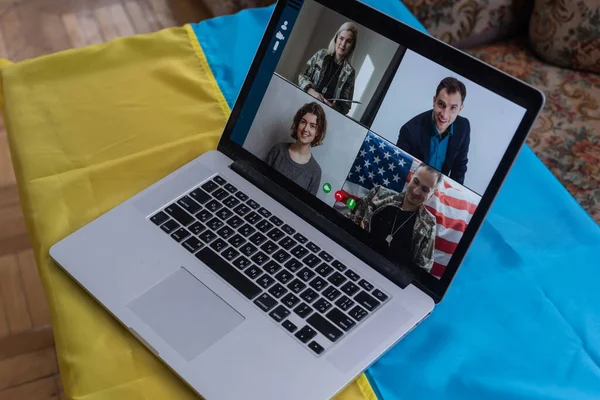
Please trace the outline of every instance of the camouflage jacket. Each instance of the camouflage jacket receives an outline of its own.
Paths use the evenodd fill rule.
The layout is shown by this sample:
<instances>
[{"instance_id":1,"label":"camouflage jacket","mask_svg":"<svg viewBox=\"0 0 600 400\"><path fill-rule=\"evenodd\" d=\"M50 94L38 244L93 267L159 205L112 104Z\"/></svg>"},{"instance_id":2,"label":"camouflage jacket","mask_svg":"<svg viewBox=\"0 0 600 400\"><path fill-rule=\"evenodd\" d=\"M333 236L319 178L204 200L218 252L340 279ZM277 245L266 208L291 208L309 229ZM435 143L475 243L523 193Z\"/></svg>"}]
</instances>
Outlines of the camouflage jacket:
<instances>
[{"instance_id":1,"label":"camouflage jacket","mask_svg":"<svg viewBox=\"0 0 600 400\"><path fill-rule=\"evenodd\" d=\"M308 61L298 78L298 83L301 89L306 91L310 88L316 88L320 86L324 77L328 63L333 62L333 56L329 55L324 48L313 55ZM347 60L345 60L334 92L334 97L353 101L355 78L355 70ZM350 110L352 103L348 102L336 102L334 109L346 115Z\"/></svg>"},{"instance_id":2,"label":"camouflage jacket","mask_svg":"<svg viewBox=\"0 0 600 400\"><path fill-rule=\"evenodd\" d=\"M413 237L411 247L413 257L413 261L417 266L426 270L429 272L433 265L433 256L434 244L436 236L436 221L434 216L422 206L417 210L417 217L413 229ZM376 186L364 197L358 201L356 207L348 216L354 223L359 224L363 222L365 230L370 231L371 218L379 211L385 207L390 205L400 208L404 199L405 193L400 194L394 191L380 186Z\"/></svg>"}]
</instances>

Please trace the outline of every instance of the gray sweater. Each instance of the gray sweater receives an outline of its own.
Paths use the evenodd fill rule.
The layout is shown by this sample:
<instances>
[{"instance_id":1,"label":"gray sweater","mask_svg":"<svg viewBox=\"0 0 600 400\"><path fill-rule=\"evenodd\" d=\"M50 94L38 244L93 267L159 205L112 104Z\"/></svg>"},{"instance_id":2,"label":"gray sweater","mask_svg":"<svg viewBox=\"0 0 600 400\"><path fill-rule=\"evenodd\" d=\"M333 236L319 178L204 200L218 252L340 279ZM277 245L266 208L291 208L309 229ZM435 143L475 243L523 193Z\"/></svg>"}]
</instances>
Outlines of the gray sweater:
<instances>
[{"instance_id":1,"label":"gray sweater","mask_svg":"<svg viewBox=\"0 0 600 400\"><path fill-rule=\"evenodd\" d=\"M266 163L273 168L294 182L314 195L317 195L321 179L321 168L312 155L310 159L306 164L299 164L292 160L289 154L289 148L291 143L280 143L273 146L268 153L265 159Z\"/></svg>"}]
</instances>

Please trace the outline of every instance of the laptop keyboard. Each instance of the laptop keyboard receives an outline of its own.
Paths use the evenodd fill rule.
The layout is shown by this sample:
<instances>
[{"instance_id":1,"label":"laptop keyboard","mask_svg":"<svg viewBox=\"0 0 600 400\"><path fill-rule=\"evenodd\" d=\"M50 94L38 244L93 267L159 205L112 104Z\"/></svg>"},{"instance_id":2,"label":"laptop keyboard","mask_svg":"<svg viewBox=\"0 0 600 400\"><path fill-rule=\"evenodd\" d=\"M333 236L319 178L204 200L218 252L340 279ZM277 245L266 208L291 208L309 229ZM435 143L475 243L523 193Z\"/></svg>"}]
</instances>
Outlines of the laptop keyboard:
<instances>
[{"instance_id":1,"label":"laptop keyboard","mask_svg":"<svg viewBox=\"0 0 600 400\"><path fill-rule=\"evenodd\" d=\"M291 226L219 176L215 176L151 216L150 220L244 296L299 342L317 355L321 355L376 310L388 299L388 295L337 260Z\"/></svg>"}]
</instances>

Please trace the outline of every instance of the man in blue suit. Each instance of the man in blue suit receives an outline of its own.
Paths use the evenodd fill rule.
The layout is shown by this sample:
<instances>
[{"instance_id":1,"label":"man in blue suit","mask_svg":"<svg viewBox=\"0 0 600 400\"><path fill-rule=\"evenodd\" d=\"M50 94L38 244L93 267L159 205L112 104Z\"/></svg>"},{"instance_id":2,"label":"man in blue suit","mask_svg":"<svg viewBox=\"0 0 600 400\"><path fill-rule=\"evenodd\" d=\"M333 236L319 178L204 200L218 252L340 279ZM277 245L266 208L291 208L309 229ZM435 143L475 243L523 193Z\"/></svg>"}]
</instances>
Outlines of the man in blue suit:
<instances>
[{"instance_id":1,"label":"man in blue suit","mask_svg":"<svg viewBox=\"0 0 600 400\"><path fill-rule=\"evenodd\" d=\"M447 77L442 80L438 86L433 101L433 109L416 116L402 126L397 143L397 146L417 158L435 168L459 183L463 184L467 169L470 138L470 124L468 119L457 115L463 110L466 93L465 84L455 78Z\"/></svg>"}]
</instances>

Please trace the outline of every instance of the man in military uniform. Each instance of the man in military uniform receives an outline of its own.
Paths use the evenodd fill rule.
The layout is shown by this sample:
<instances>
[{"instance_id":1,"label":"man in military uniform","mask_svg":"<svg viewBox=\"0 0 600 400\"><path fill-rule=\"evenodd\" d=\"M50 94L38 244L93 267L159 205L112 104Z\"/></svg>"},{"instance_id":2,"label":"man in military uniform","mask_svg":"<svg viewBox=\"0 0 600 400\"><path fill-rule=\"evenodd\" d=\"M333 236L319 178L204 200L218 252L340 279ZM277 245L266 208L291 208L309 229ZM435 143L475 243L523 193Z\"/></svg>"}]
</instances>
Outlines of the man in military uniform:
<instances>
[{"instance_id":1,"label":"man in military uniform","mask_svg":"<svg viewBox=\"0 0 600 400\"><path fill-rule=\"evenodd\" d=\"M371 233L371 236L383 242L385 247L389 248L388 254L402 263L411 261L415 265L429 272L433 265L433 252L436 235L436 221L434 216L424 207L424 203L434 194L442 180L442 173L423 163L415 171L405 191L401 193L379 186L374 187L367 195L358 201L356 206L348 217L362 228Z\"/></svg>"}]
</instances>

